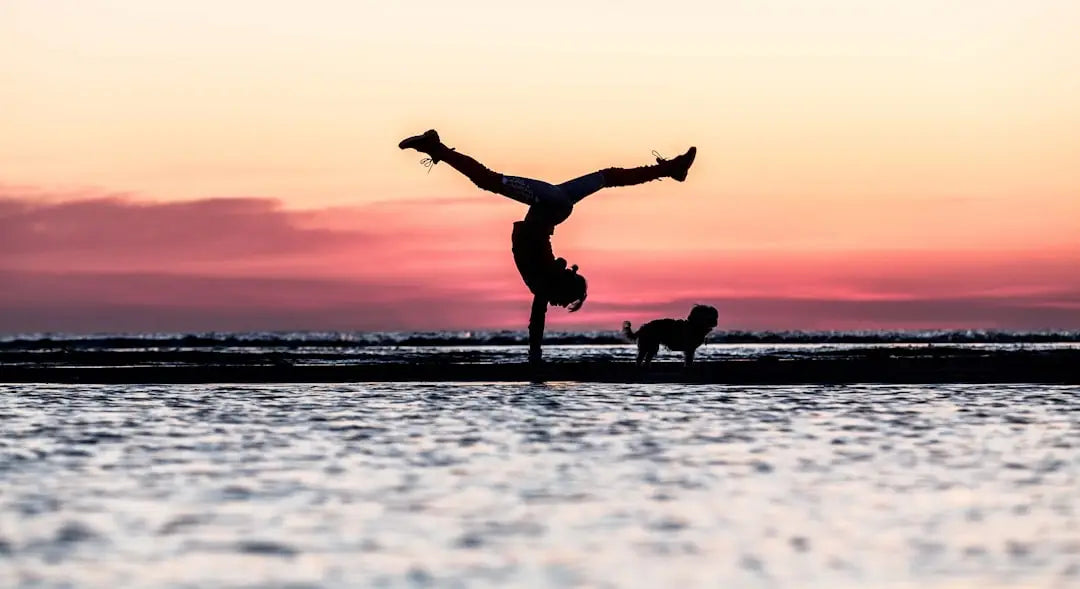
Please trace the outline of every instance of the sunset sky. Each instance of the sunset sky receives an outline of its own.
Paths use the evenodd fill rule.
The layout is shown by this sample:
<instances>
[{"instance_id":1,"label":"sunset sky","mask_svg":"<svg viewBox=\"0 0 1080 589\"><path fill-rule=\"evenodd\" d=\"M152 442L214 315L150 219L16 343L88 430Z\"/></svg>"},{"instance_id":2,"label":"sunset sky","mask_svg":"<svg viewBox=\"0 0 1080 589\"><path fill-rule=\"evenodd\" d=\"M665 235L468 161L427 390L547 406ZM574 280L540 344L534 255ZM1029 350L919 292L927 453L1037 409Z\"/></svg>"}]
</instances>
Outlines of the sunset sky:
<instances>
[{"instance_id":1,"label":"sunset sky","mask_svg":"<svg viewBox=\"0 0 1080 589\"><path fill-rule=\"evenodd\" d=\"M496 328L524 329L530 296L514 268L509 249L510 224L524 215L524 205L479 190L444 164L425 171L416 152L397 150L400 138L436 127L446 143L502 172L560 182L600 168L650 163L653 148L671 157L696 144L700 153L688 179L601 191L582 202L554 237L555 252L580 266L590 283L590 299L579 313L551 310L550 328L617 328L621 321L684 315L694 301L716 305L722 329L820 329L936 328L1080 329L1080 3L1075 0L918 0L870 3L863 0L551 1L526 4L493 0L160 2L0 0L0 332L68 332Z\"/></svg>"}]
</instances>

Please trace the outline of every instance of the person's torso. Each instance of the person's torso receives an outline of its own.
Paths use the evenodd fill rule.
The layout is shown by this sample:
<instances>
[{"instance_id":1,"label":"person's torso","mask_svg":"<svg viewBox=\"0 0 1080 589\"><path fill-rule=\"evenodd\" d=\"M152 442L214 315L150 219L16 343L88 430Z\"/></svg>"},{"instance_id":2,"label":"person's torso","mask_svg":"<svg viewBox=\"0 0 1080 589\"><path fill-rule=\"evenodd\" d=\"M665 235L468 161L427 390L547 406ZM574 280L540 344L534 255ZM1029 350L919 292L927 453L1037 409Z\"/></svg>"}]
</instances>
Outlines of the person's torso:
<instances>
[{"instance_id":1,"label":"person's torso","mask_svg":"<svg viewBox=\"0 0 1080 589\"><path fill-rule=\"evenodd\" d=\"M551 244L551 237L553 233L553 227L527 221L519 221L514 223L512 235L512 250L515 264L524 281L533 293L537 294L544 289L556 265L556 261Z\"/></svg>"}]
</instances>

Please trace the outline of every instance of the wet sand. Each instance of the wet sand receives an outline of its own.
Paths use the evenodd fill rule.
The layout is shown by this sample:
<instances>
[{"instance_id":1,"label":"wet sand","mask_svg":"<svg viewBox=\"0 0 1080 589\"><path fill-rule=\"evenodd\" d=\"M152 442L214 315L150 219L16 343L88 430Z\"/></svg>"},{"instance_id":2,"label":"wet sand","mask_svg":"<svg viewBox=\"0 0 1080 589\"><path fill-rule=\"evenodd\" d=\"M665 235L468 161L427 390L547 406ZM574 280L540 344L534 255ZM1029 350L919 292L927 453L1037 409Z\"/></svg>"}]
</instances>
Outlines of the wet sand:
<instances>
[{"instance_id":1,"label":"wet sand","mask_svg":"<svg viewBox=\"0 0 1080 589\"><path fill-rule=\"evenodd\" d=\"M538 369L519 361L485 362L470 353L433 354L377 363L350 363L346 357L332 363L312 364L310 355L283 353L195 351L139 351L126 353L64 350L40 352L12 351L0 353L0 382L135 384L154 383L393 382L506 382L567 381L609 383L813 384L880 383L1021 383L1080 384L1080 350L988 350L936 347L879 347L862 350L819 353L806 356L764 356L707 360L686 368L680 362L656 362L647 369L639 369L631 361L602 357L591 360L557 358Z\"/></svg>"}]
</instances>

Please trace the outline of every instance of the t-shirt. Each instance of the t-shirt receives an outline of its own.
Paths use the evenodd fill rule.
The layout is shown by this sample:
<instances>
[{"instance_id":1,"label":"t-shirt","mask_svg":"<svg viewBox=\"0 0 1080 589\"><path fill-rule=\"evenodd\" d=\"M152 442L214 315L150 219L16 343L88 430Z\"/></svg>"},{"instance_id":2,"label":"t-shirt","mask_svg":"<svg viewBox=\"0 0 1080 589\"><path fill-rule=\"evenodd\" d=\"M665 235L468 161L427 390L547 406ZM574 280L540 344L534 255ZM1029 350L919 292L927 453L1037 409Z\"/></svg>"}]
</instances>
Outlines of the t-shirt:
<instances>
[{"instance_id":1,"label":"t-shirt","mask_svg":"<svg viewBox=\"0 0 1080 589\"><path fill-rule=\"evenodd\" d=\"M537 223L526 220L514 222L512 236L512 250L515 264L524 282L533 294L544 296L557 269L556 259L551 246L551 239L554 229L551 225Z\"/></svg>"}]
</instances>

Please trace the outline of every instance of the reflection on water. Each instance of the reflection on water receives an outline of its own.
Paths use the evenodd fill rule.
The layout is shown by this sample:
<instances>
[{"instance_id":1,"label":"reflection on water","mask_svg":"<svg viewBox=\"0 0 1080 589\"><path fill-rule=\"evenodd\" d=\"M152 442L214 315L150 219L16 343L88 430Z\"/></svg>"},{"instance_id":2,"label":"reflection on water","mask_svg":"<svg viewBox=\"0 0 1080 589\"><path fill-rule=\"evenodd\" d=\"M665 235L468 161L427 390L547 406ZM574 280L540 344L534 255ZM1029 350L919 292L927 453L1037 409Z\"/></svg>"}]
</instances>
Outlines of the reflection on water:
<instances>
[{"instance_id":1,"label":"reflection on water","mask_svg":"<svg viewBox=\"0 0 1080 589\"><path fill-rule=\"evenodd\" d=\"M748 387L644 385L454 385L435 384L196 386L80 386L0 385L0 586L248 586L271 583L310 586L672 587L691 586L1074 586L1080 582L1080 521L1076 512L1080 469L1080 388L1035 386L918 386Z\"/></svg>"}]
</instances>

